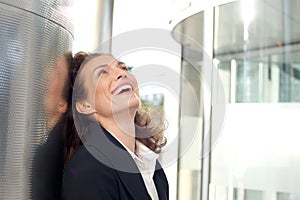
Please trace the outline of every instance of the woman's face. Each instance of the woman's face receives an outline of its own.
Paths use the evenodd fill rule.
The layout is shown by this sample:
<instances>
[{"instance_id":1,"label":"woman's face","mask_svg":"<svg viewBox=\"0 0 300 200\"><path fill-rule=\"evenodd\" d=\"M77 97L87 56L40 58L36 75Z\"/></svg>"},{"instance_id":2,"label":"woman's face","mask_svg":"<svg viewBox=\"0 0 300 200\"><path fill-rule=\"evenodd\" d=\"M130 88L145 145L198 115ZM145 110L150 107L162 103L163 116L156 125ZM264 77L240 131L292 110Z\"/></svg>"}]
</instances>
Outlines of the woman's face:
<instances>
[{"instance_id":1,"label":"woman's face","mask_svg":"<svg viewBox=\"0 0 300 200\"><path fill-rule=\"evenodd\" d=\"M120 62L113 57L109 55L101 55L94 58L87 62L80 73L84 76L81 77L84 78L84 87L89 90L88 93L88 101L91 105L95 111L99 118L103 117L107 118L112 117L117 114L127 112L131 113L133 118L138 107L140 102L139 97L137 81L133 75L129 73L128 68L124 63Z\"/></svg>"},{"instance_id":2,"label":"woman's face","mask_svg":"<svg viewBox=\"0 0 300 200\"><path fill-rule=\"evenodd\" d=\"M67 101L65 92L65 88L68 83L68 65L67 60L65 56L64 56L57 58L56 66L49 72L47 88L44 97L44 101L45 111L47 119L47 122L50 128L51 127L55 125L55 124L62 116L66 111L67 107Z\"/></svg>"}]
</instances>

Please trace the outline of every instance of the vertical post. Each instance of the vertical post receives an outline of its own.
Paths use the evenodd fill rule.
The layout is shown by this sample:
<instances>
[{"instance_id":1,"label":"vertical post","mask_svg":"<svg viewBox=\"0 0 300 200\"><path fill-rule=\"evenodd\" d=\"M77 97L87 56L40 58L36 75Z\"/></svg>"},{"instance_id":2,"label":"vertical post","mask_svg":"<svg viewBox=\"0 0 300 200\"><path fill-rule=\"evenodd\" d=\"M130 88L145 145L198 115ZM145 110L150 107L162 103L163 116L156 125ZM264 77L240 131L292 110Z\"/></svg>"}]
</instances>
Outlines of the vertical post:
<instances>
[{"instance_id":1,"label":"vertical post","mask_svg":"<svg viewBox=\"0 0 300 200\"><path fill-rule=\"evenodd\" d=\"M96 17L97 15L96 21L95 19L96 27L95 38L96 52L105 53L111 53L111 42L112 30L113 12L114 0L99 0L101 1L97 1L97 12Z\"/></svg>"},{"instance_id":2,"label":"vertical post","mask_svg":"<svg viewBox=\"0 0 300 200\"><path fill-rule=\"evenodd\" d=\"M217 90L216 85L217 85L214 81L214 73L216 73L212 64L213 50L213 7L211 6L204 11L204 39L203 37L204 45L203 68L204 75L209 83L208 83L211 87L211 96L210 101L206 102L204 101L204 129L202 141L202 158L201 167L202 171L201 182L201 196L200 194L202 200L209 200L209 193L210 171L210 152L211 146L210 142L212 131L212 110L213 102L215 102L217 97ZM207 140L209 142L203 142Z\"/></svg>"}]
</instances>

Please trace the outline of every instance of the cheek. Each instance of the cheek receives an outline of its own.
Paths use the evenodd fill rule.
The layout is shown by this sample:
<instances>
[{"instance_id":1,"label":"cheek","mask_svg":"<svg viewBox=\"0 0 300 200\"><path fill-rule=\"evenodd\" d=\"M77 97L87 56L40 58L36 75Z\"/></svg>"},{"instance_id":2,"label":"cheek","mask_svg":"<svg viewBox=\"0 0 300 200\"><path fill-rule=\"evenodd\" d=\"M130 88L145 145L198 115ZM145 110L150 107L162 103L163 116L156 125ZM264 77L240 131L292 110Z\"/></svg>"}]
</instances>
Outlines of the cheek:
<instances>
[{"instance_id":1,"label":"cheek","mask_svg":"<svg viewBox=\"0 0 300 200\"><path fill-rule=\"evenodd\" d=\"M139 94L138 84L136 79L134 75L133 74L129 74L129 78L134 85L134 87L137 89L135 89L137 94Z\"/></svg>"},{"instance_id":2,"label":"cheek","mask_svg":"<svg viewBox=\"0 0 300 200\"><path fill-rule=\"evenodd\" d=\"M104 91L103 87L99 86L97 86L95 92L94 97L95 95L95 100L96 104L97 104L102 101L103 101L104 97Z\"/></svg>"},{"instance_id":3,"label":"cheek","mask_svg":"<svg viewBox=\"0 0 300 200\"><path fill-rule=\"evenodd\" d=\"M109 107L110 107L110 103L111 101L108 90L105 84L103 84L99 83L96 88L94 96L95 98L95 103L96 109L105 109Z\"/></svg>"},{"instance_id":4,"label":"cheek","mask_svg":"<svg viewBox=\"0 0 300 200\"><path fill-rule=\"evenodd\" d=\"M140 97L139 90L138 86L137 85L135 92L136 93L138 97Z\"/></svg>"},{"instance_id":5,"label":"cheek","mask_svg":"<svg viewBox=\"0 0 300 200\"><path fill-rule=\"evenodd\" d=\"M109 93L108 94L108 90L109 92L107 83L105 80L101 80L97 81L97 82L95 86L96 90L95 91L95 96L100 97L105 98L106 95L107 97Z\"/></svg>"}]
</instances>

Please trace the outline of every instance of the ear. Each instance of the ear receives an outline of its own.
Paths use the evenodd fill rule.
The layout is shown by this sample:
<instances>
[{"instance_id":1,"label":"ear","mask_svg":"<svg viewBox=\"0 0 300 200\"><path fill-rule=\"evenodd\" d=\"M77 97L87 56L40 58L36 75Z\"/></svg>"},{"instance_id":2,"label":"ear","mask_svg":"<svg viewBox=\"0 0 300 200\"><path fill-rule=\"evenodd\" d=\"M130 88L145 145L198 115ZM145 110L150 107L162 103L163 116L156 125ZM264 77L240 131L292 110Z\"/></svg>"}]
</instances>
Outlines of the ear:
<instances>
[{"instance_id":1,"label":"ear","mask_svg":"<svg viewBox=\"0 0 300 200\"><path fill-rule=\"evenodd\" d=\"M77 101L75 106L76 106L77 113L78 112L82 114L88 115L92 114L96 112L91 105L91 104L86 101L82 100L84 101Z\"/></svg>"},{"instance_id":2,"label":"ear","mask_svg":"<svg viewBox=\"0 0 300 200\"><path fill-rule=\"evenodd\" d=\"M67 102L65 101L61 101L60 103L59 101L58 109L59 113L63 114L64 113L67 111Z\"/></svg>"}]
</instances>

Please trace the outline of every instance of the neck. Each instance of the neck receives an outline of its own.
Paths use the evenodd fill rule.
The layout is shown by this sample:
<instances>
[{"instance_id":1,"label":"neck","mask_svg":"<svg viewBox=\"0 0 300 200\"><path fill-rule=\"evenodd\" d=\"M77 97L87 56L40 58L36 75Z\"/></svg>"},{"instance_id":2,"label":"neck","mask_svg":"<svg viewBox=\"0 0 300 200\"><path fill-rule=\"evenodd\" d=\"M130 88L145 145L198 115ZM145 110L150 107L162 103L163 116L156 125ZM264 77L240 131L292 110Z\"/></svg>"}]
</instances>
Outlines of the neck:
<instances>
[{"instance_id":1,"label":"neck","mask_svg":"<svg viewBox=\"0 0 300 200\"><path fill-rule=\"evenodd\" d=\"M46 122L46 126L47 130L51 130L60 120L62 116L61 114L59 115L52 115L50 118L49 116Z\"/></svg>"},{"instance_id":2,"label":"neck","mask_svg":"<svg viewBox=\"0 0 300 200\"><path fill-rule=\"evenodd\" d=\"M118 113L110 117L98 117L98 121L101 125L101 126L107 130L121 141L127 148L133 152L135 152L135 130L134 121L132 117L127 114L122 113Z\"/></svg>"}]
</instances>

